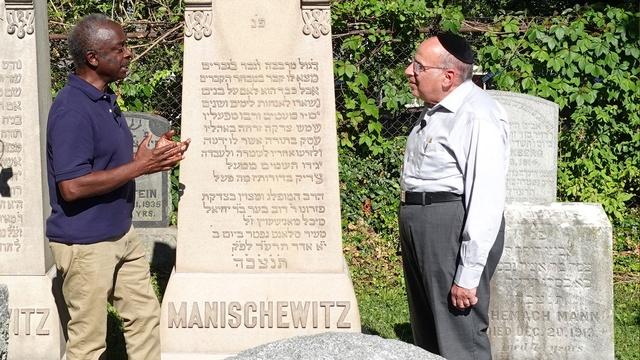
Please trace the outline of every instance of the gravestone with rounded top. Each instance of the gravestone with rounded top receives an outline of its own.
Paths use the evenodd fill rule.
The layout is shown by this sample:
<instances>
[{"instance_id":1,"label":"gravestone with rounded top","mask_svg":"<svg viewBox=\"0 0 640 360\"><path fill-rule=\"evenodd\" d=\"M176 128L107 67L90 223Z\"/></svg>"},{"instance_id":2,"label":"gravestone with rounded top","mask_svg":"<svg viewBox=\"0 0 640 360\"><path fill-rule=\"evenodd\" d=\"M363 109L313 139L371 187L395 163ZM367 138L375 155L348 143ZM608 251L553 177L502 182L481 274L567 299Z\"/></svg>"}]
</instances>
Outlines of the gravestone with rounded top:
<instances>
[{"instance_id":1,"label":"gravestone with rounded top","mask_svg":"<svg viewBox=\"0 0 640 360\"><path fill-rule=\"evenodd\" d=\"M136 179L135 207L133 213L133 224L137 229L150 228L161 228L169 225L170 202L169 185L169 176L167 171L163 171L157 173L144 175ZM168 120L160 116L146 113L132 112L125 112L124 114L129 128L133 134L134 154L137 149L139 144L148 133L152 134L152 139L149 146L154 148L156 139L170 129L170 124Z\"/></svg>"},{"instance_id":2,"label":"gravestone with rounded top","mask_svg":"<svg viewBox=\"0 0 640 360\"><path fill-rule=\"evenodd\" d=\"M182 135L193 139L186 160L182 161L180 179L185 188L180 202L176 266L163 300L161 326L163 356L168 359L189 358L214 355L221 357L264 343L293 336L332 331L360 331L358 308L342 253L329 1L307 0L277 0L265 2L246 0L186 0Z\"/></svg>"},{"instance_id":3,"label":"gravestone with rounded top","mask_svg":"<svg viewBox=\"0 0 640 360\"><path fill-rule=\"evenodd\" d=\"M0 0L0 40L4 49L11 49L0 53L0 286L2 292L0 299L0 357L11 359L59 359L64 352L64 341L55 302L52 293L52 280L56 275L44 233L44 221L48 207L44 158L45 128L50 102L49 56L46 2L22 0Z\"/></svg>"},{"instance_id":4,"label":"gravestone with rounded top","mask_svg":"<svg viewBox=\"0 0 640 360\"><path fill-rule=\"evenodd\" d=\"M558 105L529 95L495 91L490 94L504 106L509 116L511 153L507 181L507 204L505 210L505 245L502 257L492 281L489 334L494 359L613 359L613 314L611 226L600 204L556 203Z\"/></svg>"},{"instance_id":5,"label":"gravestone with rounded top","mask_svg":"<svg viewBox=\"0 0 640 360\"><path fill-rule=\"evenodd\" d=\"M492 97L500 103L506 110L509 118L510 136L510 156L509 169L507 177L507 203L551 204L556 199L558 136L558 105L547 100L529 95L500 91L489 91Z\"/></svg>"}]
</instances>

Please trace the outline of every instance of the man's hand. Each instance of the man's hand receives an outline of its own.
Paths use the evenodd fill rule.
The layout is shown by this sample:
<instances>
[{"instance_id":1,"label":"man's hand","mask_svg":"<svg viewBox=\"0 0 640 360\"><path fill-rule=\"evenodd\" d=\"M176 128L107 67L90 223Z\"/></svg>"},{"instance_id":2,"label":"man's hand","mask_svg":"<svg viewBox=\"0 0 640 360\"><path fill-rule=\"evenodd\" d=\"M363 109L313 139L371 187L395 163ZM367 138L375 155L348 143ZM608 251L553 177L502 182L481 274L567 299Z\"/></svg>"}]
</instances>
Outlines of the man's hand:
<instances>
[{"instance_id":1,"label":"man's hand","mask_svg":"<svg viewBox=\"0 0 640 360\"><path fill-rule=\"evenodd\" d=\"M142 174L149 174L161 171L169 170L184 158L184 153L187 149L190 142L190 138L183 142L175 142L171 140L173 133L172 129L161 136L153 149L149 149L148 145L151 139L151 134L147 134L140 144L134 157L134 161L138 166Z\"/></svg>"},{"instance_id":2,"label":"man's hand","mask_svg":"<svg viewBox=\"0 0 640 360\"><path fill-rule=\"evenodd\" d=\"M478 303L478 299L476 296L476 292L477 288L468 289L457 286L459 285L454 284L451 289L450 295L451 297L451 302L454 307L460 310L464 310L473 306Z\"/></svg>"}]
</instances>

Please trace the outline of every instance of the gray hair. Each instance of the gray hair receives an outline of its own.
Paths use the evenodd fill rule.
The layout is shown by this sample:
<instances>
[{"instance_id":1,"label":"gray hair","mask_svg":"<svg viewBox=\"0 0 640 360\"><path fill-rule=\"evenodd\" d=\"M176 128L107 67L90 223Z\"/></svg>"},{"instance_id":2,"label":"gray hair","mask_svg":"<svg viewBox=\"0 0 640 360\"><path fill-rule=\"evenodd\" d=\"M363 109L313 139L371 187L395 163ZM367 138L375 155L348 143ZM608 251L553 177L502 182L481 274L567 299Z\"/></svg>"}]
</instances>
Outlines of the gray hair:
<instances>
[{"instance_id":1,"label":"gray hair","mask_svg":"<svg viewBox=\"0 0 640 360\"><path fill-rule=\"evenodd\" d=\"M87 52L96 49L100 40L97 34L97 27L104 24L113 23L111 19L105 15L96 13L85 16L74 26L68 35L67 39L70 53L76 69L82 68L86 66L85 57Z\"/></svg>"},{"instance_id":2,"label":"gray hair","mask_svg":"<svg viewBox=\"0 0 640 360\"><path fill-rule=\"evenodd\" d=\"M458 78L461 83L472 78L473 72L473 64L468 64L461 61L451 54L447 53L442 56L441 61L442 67L455 69L458 74Z\"/></svg>"}]
</instances>

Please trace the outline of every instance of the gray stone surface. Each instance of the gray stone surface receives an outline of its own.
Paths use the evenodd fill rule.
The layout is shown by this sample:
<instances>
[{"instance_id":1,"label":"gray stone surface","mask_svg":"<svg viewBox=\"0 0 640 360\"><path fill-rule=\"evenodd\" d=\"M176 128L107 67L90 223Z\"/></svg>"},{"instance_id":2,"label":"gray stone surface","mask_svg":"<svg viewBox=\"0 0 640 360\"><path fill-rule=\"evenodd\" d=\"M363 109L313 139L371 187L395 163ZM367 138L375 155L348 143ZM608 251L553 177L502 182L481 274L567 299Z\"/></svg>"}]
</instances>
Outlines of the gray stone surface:
<instances>
[{"instance_id":1,"label":"gray stone surface","mask_svg":"<svg viewBox=\"0 0 640 360\"><path fill-rule=\"evenodd\" d=\"M612 245L611 226L600 204L572 203L555 203L545 206L514 204L508 205L505 214L506 226L504 254L492 282L489 332L495 359L562 359L601 360L614 358L613 335Z\"/></svg>"},{"instance_id":2,"label":"gray stone surface","mask_svg":"<svg viewBox=\"0 0 640 360\"><path fill-rule=\"evenodd\" d=\"M368 335L357 333L335 333L332 332L309 336L301 336L270 343L241 352L237 356L228 358L230 360L265 360L269 359L280 360L384 360L410 360L419 359L432 360L445 359L437 355L433 354L413 345L397 340L384 339L378 336Z\"/></svg>"},{"instance_id":3,"label":"gray stone surface","mask_svg":"<svg viewBox=\"0 0 640 360\"><path fill-rule=\"evenodd\" d=\"M558 126L558 104L530 95L499 91L490 91L491 96L499 102L504 107L508 114L510 127L510 157L509 170L507 178L507 204L515 202L537 204L548 204L555 201L556 197L557 178Z\"/></svg>"},{"instance_id":4,"label":"gray stone surface","mask_svg":"<svg viewBox=\"0 0 640 360\"><path fill-rule=\"evenodd\" d=\"M10 314L8 305L9 303L9 295L7 286L4 284L0 284L0 360L6 360L8 353L9 330L10 318Z\"/></svg>"},{"instance_id":5,"label":"gray stone surface","mask_svg":"<svg viewBox=\"0 0 640 360\"><path fill-rule=\"evenodd\" d=\"M169 187L169 173L165 171L142 176L136 179L136 185L135 208L133 214L133 220L134 226L138 228L157 227L163 227L168 226L171 206ZM151 147L155 146L155 141L163 134L170 129L170 124L168 120L159 116L145 113L129 112L125 112L124 115L126 117L129 128L132 132L134 143L133 151L136 151L139 143L144 139L146 133L150 133L154 135L150 143Z\"/></svg>"},{"instance_id":6,"label":"gray stone surface","mask_svg":"<svg viewBox=\"0 0 640 360\"><path fill-rule=\"evenodd\" d=\"M163 360L210 358L214 355L228 356L264 343L291 337L326 332L360 332L360 322L357 303L342 251L339 186L335 120L335 108L329 0L216 0L186 0L185 5L185 24L182 121L181 135L192 139L186 159L181 162L180 181L185 188L180 202L176 265L163 298L160 328Z\"/></svg>"}]
</instances>

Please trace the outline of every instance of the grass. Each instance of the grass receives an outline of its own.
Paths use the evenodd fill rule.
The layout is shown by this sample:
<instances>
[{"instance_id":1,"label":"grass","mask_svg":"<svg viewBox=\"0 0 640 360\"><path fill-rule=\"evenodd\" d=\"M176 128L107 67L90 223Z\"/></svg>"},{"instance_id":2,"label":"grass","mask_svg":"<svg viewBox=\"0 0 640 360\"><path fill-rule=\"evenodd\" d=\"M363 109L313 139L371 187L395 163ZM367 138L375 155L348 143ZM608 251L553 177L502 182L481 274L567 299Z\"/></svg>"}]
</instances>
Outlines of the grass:
<instances>
[{"instance_id":1,"label":"grass","mask_svg":"<svg viewBox=\"0 0 640 360\"><path fill-rule=\"evenodd\" d=\"M358 301L363 332L391 339L398 339L411 344L412 340L406 296L402 275L400 258L396 253L395 243L379 236L362 225L348 225L344 232L344 250L350 269ZM637 232L626 232L616 237L616 242L620 247L614 250L614 306L615 356L617 360L640 360L640 239L636 238ZM107 358L111 360L127 360L121 324L114 309L110 308L109 315L107 345ZM154 276L152 280L159 297L162 293L162 283ZM620 246L622 237L625 242Z\"/></svg>"}]
</instances>

